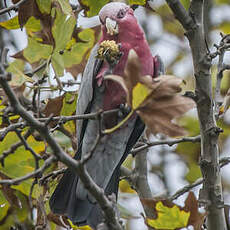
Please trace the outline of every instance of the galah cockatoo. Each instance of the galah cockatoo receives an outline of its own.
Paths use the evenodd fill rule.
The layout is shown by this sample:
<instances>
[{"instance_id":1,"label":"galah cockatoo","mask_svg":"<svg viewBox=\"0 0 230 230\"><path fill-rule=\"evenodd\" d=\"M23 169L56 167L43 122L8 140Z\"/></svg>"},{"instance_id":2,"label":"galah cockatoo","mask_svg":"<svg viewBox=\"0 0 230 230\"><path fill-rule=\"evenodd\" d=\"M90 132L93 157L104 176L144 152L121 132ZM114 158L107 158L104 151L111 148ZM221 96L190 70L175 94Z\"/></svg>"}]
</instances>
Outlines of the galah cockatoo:
<instances>
[{"instance_id":1,"label":"galah cockatoo","mask_svg":"<svg viewBox=\"0 0 230 230\"><path fill-rule=\"evenodd\" d=\"M119 108L126 102L126 95L124 90L118 83L111 80L105 80L104 76L109 72L110 66L107 62L96 58L99 45L106 40L112 40L120 45L120 50L122 54L118 62L112 69L112 74L123 76L128 56L130 50L134 49L138 56L141 63L141 75L158 76L163 70L161 60L157 57L153 57L147 42L143 31L137 22L132 8L124 3L117 2L113 2L104 6L100 11L99 16L101 23L102 36L97 45L93 48L84 72L79 93L77 105L77 114L84 114L98 111L99 109L108 110ZM104 189L106 195L114 193L117 195L118 189L120 170L120 166L126 158L128 154L143 132L144 128L144 124L137 115L133 115L123 126L114 132L101 138L94 151L91 158L87 161L86 166L88 173L99 186ZM50 200L50 204L51 210L55 213L64 215L71 219L73 223L80 225L89 225L95 228L99 223L103 221L103 215L99 206L95 200L87 191L79 179L73 172L67 170L61 180ZM95 142L99 127L97 120L78 120L77 125L78 151L74 159L79 159L90 151ZM103 128L110 128L123 119L118 112L104 118Z\"/></svg>"}]
</instances>

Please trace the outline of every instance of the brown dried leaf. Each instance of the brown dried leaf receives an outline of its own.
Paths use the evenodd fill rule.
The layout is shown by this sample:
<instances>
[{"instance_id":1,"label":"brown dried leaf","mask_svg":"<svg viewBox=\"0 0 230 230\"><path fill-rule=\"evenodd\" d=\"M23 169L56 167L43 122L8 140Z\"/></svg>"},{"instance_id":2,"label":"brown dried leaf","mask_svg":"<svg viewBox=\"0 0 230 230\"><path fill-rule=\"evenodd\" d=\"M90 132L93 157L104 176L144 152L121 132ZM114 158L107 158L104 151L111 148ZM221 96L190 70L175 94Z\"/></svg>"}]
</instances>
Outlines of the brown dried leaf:
<instances>
[{"instance_id":1,"label":"brown dried leaf","mask_svg":"<svg viewBox=\"0 0 230 230\"><path fill-rule=\"evenodd\" d=\"M140 70L141 68L139 58L134 50L130 50L127 63L125 69L123 77L114 75L109 75L104 78L109 79L117 81L123 87L127 94L127 104L134 110L138 113L146 125L149 130L154 134L158 133L162 133L171 136L180 136L185 134L184 129L174 123L174 119L179 117L195 106L195 103L190 98L184 97L178 94L181 90L181 85L183 82L183 80L174 76L168 75L163 75L153 79L150 75L142 76Z\"/></svg>"},{"instance_id":2,"label":"brown dried leaf","mask_svg":"<svg viewBox=\"0 0 230 230\"><path fill-rule=\"evenodd\" d=\"M19 2L21 0L11 0L13 4L15 4Z\"/></svg>"},{"instance_id":3,"label":"brown dried leaf","mask_svg":"<svg viewBox=\"0 0 230 230\"><path fill-rule=\"evenodd\" d=\"M48 100L48 102L45 107L43 111L43 112L47 118L48 117L51 115L55 116L59 116L62 108L63 104L64 95L54 98Z\"/></svg>"},{"instance_id":4,"label":"brown dried leaf","mask_svg":"<svg viewBox=\"0 0 230 230\"><path fill-rule=\"evenodd\" d=\"M48 101L46 105L42 111L43 114L44 112L45 117L54 116L54 117L56 116L60 116L61 111L63 104L64 95L54 98L52 98L48 99ZM52 127L55 127L57 125L57 121L52 121L48 124Z\"/></svg>"},{"instance_id":5,"label":"brown dried leaf","mask_svg":"<svg viewBox=\"0 0 230 230\"><path fill-rule=\"evenodd\" d=\"M150 199L142 198L140 199L142 204L143 205L149 207L147 208L152 208L156 213L156 207L155 207L158 202L160 201L164 204L163 205L171 208L172 207L175 205L174 203L164 198ZM181 210L181 207L180 208Z\"/></svg>"},{"instance_id":6,"label":"brown dried leaf","mask_svg":"<svg viewBox=\"0 0 230 230\"><path fill-rule=\"evenodd\" d=\"M36 19L40 14L40 13L35 0L29 0L31 1L26 1L22 4L19 6L18 13L19 25L20 23L21 28L23 27L31 16L34 16Z\"/></svg>"},{"instance_id":7,"label":"brown dried leaf","mask_svg":"<svg viewBox=\"0 0 230 230\"><path fill-rule=\"evenodd\" d=\"M187 226L192 225L194 228L194 230L201 230L204 222L205 216L206 218L206 213L204 214L200 213L198 209L198 201L195 196L193 192L189 192L188 196L185 202L185 206L183 207L176 205L179 208L180 212L181 211L189 212L190 214ZM153 211L156 215L156 219L157 217L157 213L156 206L159 201L161 201L163 205L167 207L172 208L175 204L169 200L165 199L141 199L141 202L143 205L153 209Z\"/></svg>"},{"instance_id":8,"label":"brown dried leaf","mask_svg":"<svg viewBox=\"0 0 230 230\"><path fill-rule=\"evenodd\" d=\"M15 194L15 190L9 187L10 186L3 185L1 189L5 197L10 204L10 205L14 207L21 208L21 203L19 199Z\"/></svg>"},{"instance_id":9,"label":"brown dried leaf","mask_svg":"<svg viewBox=\"0 0 230 230\"><path fill-rule=\"evenodd\" d=\"M188 98L178 95L173 96L165 98L165 97L160 98L156 100L152 98L149 98L148 101L144 107L140 108L137 112L143 120L147 126L150 131L154 134L158 133L162 133L171 136L179 136L187 134L184 129L175 123L174 123L173 119L180 117L182 115L189 110L194 107L194 102Z\"/></svg>"},{"instance_id":10,"label":"brown dried leaf","mask_svg":"<svg viewBox=\"0 0 230 230\"><path fill-rule=\"evenodd\" d=\"M47 216L48 220L51 221L59 226L63 227L65 228L69 226L70 227L71 227L66 217L60 215L52 214L54 213L49 213Z\"/></svg>"},{"instance_id":11,"label":"brown dried leaf","mask_svg":"<svg viewBox=\"0 0 230 230\"><path fill-rule=\"evenodd\" d=\"M29 18L33 16L34 17L37 19L39 19L42 26L42 31L40 31L36 32L36 36L42 39L42 43L46 44L50 44L54 45L54 41L51 30L52 26L52 19L51 15L45 14L40 11L38 6L36 2L36 0L28 0L30 1L25 1L24 3L20 5L18 11L18 15L19 23L21 28L25 25Z\"/></svg>"},{"instance_id":12,"label":"brown dried leaf","mask_svg":"<svg viewBox=\"0 0 230 230\"><path fill-rule=\"evenodd\" d=\"M11 206L14 207L21 208L21 204L20 200L15 194L15 190L10 187L11 186L6 185L2 185L1 188L1 190L4 195L4 196ZM12 179L1 172L0 173L0 178L3 179Z\"/></svg>"},{"instance_id":13,"label":"brown dried leaf","mask_svg":"<svg viewBox=\"0 0 230 230\"><path fill-rule=\"evenodd\" d=\"M198 209L199 205L198 206L198 201L195 196L193 192L189 192L188 196L185 202L185 205L184 210L189 211L190 211L189 223L188 221L188 223L194 227L194 230L198 230L202 229L202 225L204 224L204 220L206 216L205 212L204 214L200 213Z\"/></svg>"}]
</instances>

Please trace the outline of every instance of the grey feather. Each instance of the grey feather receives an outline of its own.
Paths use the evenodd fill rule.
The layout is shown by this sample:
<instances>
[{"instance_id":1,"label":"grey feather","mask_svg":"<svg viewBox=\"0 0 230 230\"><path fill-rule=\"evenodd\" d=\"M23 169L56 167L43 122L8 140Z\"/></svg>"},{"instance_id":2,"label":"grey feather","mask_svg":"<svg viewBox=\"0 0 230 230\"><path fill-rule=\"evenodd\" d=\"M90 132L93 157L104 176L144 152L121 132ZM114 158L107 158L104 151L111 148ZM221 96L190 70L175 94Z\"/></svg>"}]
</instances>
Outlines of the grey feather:
<instances>
[{"instance_id":1,"label":"grey feather","mask_svg":"<svg viewBox=\"0 0 230 230\"><path fill-rule=\"evenodd\" d=\"M76 114L84 114L90 102L92 101L93 97L93 84L94 70L94 66L95 64L98 47L100 45L96 44L92 50L86 66L83 74L82 81L80 87L78 96L77 105ZM77 135L78 143L81 138L81 133L83 122L83 120L77 120L77 124L76 122L77 128Z\"/></svg>"},{"instance_id":2,"label":"grey feather","mask_svg":"<svg viewBox=\"0 0 230 230\"><path fill-rule=\"evenodd\" d=\"M92 156L89 160L86 165L87 170L90 175L97 184L104 189L105 189L108 184L113 172L119 163L125 151L128 141L133 130L136 122L136 117L132 117L126 124L126 125L113 133L112 134L103 136L100 140ZM94 144L96 137L99 132L99 126L97 120L89 120L84 134L82 145L82 156L88 153ZM103 93L95 83L94 93L93 104L92 102L91 112L95 112L103 108ZM79 180L76 193L79 199L86 199L88 193L84 188L83 184ZM91 199L92 202L95 201Z\"/></svg>"}]
</instances>

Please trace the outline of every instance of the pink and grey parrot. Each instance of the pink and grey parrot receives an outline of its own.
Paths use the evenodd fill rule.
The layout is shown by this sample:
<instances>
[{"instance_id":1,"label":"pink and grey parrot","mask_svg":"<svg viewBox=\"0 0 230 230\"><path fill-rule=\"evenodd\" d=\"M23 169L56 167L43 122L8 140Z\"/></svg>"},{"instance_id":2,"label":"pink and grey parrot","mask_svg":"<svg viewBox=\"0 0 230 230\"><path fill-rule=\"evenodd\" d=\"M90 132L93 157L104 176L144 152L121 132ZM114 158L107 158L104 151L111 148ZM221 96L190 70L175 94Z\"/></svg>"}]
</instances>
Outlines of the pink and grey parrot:
<instances>
[{"instance_id":1,"label":"pink and grey parrot","mask_svg":"<svg viewBox=\"0 0 230 230\"><path fill-rule=\"evenodd\" d=\"M96 58L98 48L101 42L108 40L113 40L120 45L120 49L122 54L118 62L112 69L112 73L122 77L130 49L134 49L140 60L142 68L140 73L155 77L163 72L163 64L158 56L153 57L147 42L143 31L137 22L132 8L123 3L117 2L113 2L104 6L100 11L99 16L101 23L102 36L97 45L93 48L84 72L78 98L77 109L77 114L82 114L95 112L102 108L105 111L118 108L122 108L126 101L126 96L125 92L118 83L110 80L104 80L104 76L111 71L110 65L105 61ZM118 188L120 171L120 167L132 148L141 136L145 127L138 115L134 115L127 123L110 135L105 135L101 138L94 151L92 156L85 165L89 174L97 184L104 189L106 196L113 193L118 194ZM75 223L79 225L89 225L94 228L103 220L103 214L99 206L93 197L87 191L79 179L73 172L67 170L58 185L50 200L50 206L52 211L57 214L65 215ZM95 142L99 127L97 120L78 120L77 124L78 150L75 157L77 160L89 152ZM120 113L115 113L103 119L103 128L109 128L124 118Z\"/></svg>"}]
</instances>

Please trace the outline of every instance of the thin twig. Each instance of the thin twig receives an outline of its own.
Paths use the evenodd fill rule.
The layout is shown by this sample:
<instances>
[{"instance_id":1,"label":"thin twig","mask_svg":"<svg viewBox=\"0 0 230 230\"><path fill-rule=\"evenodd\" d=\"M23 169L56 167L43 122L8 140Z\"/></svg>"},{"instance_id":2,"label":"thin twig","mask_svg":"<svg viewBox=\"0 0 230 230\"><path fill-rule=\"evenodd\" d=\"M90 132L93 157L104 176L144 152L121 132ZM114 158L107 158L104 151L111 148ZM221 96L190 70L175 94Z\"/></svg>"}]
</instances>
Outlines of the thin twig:
<instances>
[{"instance_id":1,"label":"thin twig","mask_svg":"<svg viewBox=\"0 0 230 230\"><path fill-rule=\"evenodd\" d=\"M195 187L202 184L204 181L204 179L203 178L199 178L197 181L191 184L187 185L180 189L168 199L172 201L176 199L185 193L188 192ZM221 168L225 166L230 163L230 157L225 157L220 159L220 166Z\"/></svg>"},{"instance_id":2,"label":"thin twig","mask_svg":"<svg viewBox=\"0 0 230 230\"><path fill-rule=\"evenodd\" d=\"M14 153L17 149L18 148L23 145L22 141L20 141L16 143L11 145L11 147L7 150L4 151L0 156L0 162L4 168L4 161L7 156ZM24 136L25 140L26 139L31 135L31 132L29 131L27 131Z\"/></svg>"},{"instance_id":3,"label":"thin twig","mask_svg":"<svg viewBox=\"0 0 230 230\"><path fill-rule=\"evenodd\" d=\"M54 179L59 175L64 173L65 172L67 168L64 168L57 170L50 173L42 177L39 181L40 184L42 185L46 183L49 178Z\"/></svg>"},{"instance_id":4,"label":"thin twig","mask_svg":"<svg viewBox=\"0 0 230 230\"><path fill-rule=\"evenodd\" d=\"M46 169L54 162L57 161L56 157L54 156L52 156L48 158L40 168L24 176L13 179L10 179L0 180L0 184L15 185L17 185L24 181L29 179L32 178L37 177L41 177L41 176Z\"/></svg>"},{"instance_id":5,"label":"thin twig","mask_svg":"<svg viewBox=\"0 0 230 230\"><path fill-rule=\"evenodd\" d=\"M172 201L176 199L185 193L188 192L193 188L197 186L202 184L204 180L203 178L199 178L197 181L191 184L187 185L180 189L169 198L169 200L171 200Z\"/></svg>"},{"instance_id":6,"label":"thin twig","mask_svg":"<svg viewBox=\"0 0 230 230\"><path fill-rule=\"evenodd\" d=\"M27 1L28 0L22 0L17 3L13 5L11 5L11 6L0 10L0 15L1 15L8 12L12 10L17 10L20 5Z\"/></svg>"},{"instance_id":7,"label":"thin twig","mask_svg":"<svg viewBox=\"0 0 230 230\"><path fill-rule=\"evenodd\" d=\"M137 153L145 149L153 146L162 145L167 144L165 145L172 146L179 143L186 142L200 142L200 135L193 137L185 137L178 139L172 139L159 141L149 142L151 143L146 143L133 149L130 153L135 156Z\"/></svg>"},{"instance_id":8,"label":"thin twig","mask_svg":"<svg viewBox=\"0 0 230 230\"><path fill-rule=\"evenodd\" d=\"M140 154L138 154L135 158L135 166L134 171L132 174L132 180L134 183L134 187L138 194L138 196L141 200L142 198L147 199L152 199L153 197L148 181L148 177L147 160L147 149L143 149ZM147 206L143 204L143 206L146 216L150 218L154 218L156 217L156 213L154 209ZM145 141L144 135L143 137L142 135L142 140Z\"/></svg>"},{"instance_id":9,"label":"thin twig","mask_svg":"<svg viewBox=\"0 0 230 230\"><path fill-rule=\"evenodd\" d=\"M3 129L1 130L0 131L0 141L4 141L3 140L8 133L14 131L19 128L22 129L26 126L25 123L21 122L19 123L17 123L11 124Z\"/></svg>"},{"instance_id":10,"label":"thin twig","mask_svg":"<svg viewBox=\"0 0 230 230\"><path fill-rule=\"evenodd\" d=\"M34 70L26 72L25 75L27 75L29 77L33 77L33 75L45 67L46 67L47 63L48 62L44 62L44 63L35 68Z\"/></svg>"}]
</instances>

